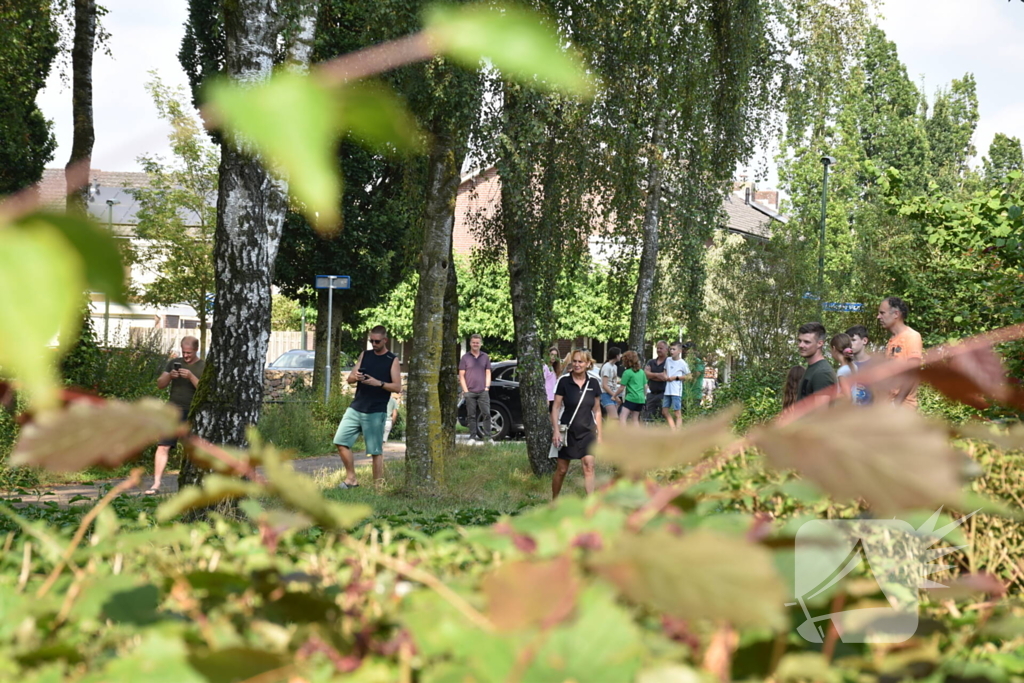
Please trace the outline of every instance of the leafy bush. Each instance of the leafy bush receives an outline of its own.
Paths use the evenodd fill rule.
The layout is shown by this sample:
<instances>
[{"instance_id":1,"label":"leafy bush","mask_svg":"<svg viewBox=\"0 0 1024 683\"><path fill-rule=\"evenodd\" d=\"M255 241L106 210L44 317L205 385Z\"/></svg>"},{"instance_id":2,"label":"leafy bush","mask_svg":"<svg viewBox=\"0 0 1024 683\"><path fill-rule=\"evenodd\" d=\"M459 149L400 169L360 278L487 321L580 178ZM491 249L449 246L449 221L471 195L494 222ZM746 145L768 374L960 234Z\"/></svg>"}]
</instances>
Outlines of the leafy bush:
<instances>
[{"instance_id":1,"label":"leafy bush","mask_svg":"<svg viewBox=\"0 0 1024 683\"><path fill-rule=\"evenodd\" d=\"M293 450L304 455L318 455L333 450L333 437L344 413L352 401L352 394L345 392L334 392L327 404L311 390L297 387L283 402L264 404L258 427L265 439L279 448Z\"/></svg>"},{"instance_id":2,"label":"leafy bush","mask_svg":"<svg viewBox=\"0 0 1024 683\"><path fill-rule=\"evenodd\" d=\"M734 428L742 434L753 426L767 422L777 415L781 410L781 395L785 374L768 368L756 366L734 372L728 383L721 384L715 391L713 405L709 410L714 412L738 402L743 403L743 410L734 423Z\"/></svg>"}]
</instances>

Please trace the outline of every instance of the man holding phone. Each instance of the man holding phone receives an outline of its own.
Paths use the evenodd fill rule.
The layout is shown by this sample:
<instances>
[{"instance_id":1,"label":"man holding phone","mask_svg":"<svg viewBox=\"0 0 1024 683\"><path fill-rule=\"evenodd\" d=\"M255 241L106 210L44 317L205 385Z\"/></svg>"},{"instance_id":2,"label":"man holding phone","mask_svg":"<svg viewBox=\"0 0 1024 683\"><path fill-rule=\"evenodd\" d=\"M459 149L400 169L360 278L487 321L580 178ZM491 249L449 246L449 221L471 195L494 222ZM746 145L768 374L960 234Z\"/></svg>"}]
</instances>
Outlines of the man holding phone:
<instances>
[{"instance_id":1,"label":"man holding phone","mask_svg":"<svg viewBox=\"0 0 1024 683\"><path fill-rule=\"evenodd\" d=\"M386 328L379 325L371 329L369 339L372 349L361 353L347 379L349 385L356 385L355 397L344 414L333 441L346 470L346 476L339 488L352 488L358 486L351 448L360 434L363 436L368 455L372 457L372 469L375 486L383 477L383 453L384 431L390 394L402 392L400 363L396 355L390 352L387 347L388 338Z\"/></svg>"},{"instance_id":2,"label":"man holding phone","mask_svg":"<svg viewBox=\"0 0 1024 683\"><path fill-rule=\"evenodd\" d=\"M205 360L198 358L199 341L196 337L187 336L181 339L181 356L168 361L165 370L157 380L157 388L164 389L170 385L170 393L169 402L180 409L182 420L186 420L200 378L205 367ZM170 450L177 444L177 438L173 437L159 441L154 458L154 478L152 486L144 492L147 496L159 493L163 473L168 462Z\"/></svg>"}]
</instances>

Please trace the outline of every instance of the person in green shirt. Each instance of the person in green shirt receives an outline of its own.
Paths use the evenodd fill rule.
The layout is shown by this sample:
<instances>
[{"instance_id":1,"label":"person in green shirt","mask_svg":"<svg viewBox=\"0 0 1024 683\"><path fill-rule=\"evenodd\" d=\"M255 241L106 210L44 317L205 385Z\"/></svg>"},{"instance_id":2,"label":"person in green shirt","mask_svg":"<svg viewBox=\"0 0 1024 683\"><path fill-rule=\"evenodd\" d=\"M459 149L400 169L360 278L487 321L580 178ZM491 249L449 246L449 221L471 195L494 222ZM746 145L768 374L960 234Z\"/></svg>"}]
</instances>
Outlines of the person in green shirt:
<instances>
[{"instance_id":1,"label":"person in green shirt","mask_svg":"<svg viewBox=\"0 0 1024 683\"><path fill-rule=\"evenodd\" d=\"M641 366L639 357L635 351L629 350L622 357L622 362L625 369L620 382L620 391L625 391L625 399L619 417L621 423L625 424L631 420L638 425L641 412L644 408L646 398L645 393L647 378Z\"/></svg>"},{"instance_id":2,"label":"person in green shirt","mask_svg":"<svg viewBox=\"0 0 1024 683\"><path fill-rule=\"evenodd\" d=\"M703 397L703 381L706 365L704 360L700 358L695 344L691 341L683 345L683 357L687 362L691 372L690 379L684 381L683 401L685 411L692 412L699 408Z\"/></svg>"}]
</instances>

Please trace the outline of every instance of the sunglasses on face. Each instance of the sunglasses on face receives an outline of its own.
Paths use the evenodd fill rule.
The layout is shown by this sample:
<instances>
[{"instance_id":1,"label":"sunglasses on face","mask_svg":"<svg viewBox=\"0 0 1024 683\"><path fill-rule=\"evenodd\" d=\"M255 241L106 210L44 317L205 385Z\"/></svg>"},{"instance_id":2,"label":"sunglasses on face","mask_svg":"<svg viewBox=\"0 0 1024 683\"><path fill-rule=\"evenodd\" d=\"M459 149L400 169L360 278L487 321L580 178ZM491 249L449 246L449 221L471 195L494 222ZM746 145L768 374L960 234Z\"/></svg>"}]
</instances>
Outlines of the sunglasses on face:
<instances>
[{"instance_id":1,"label":"sunglasses on face","mask_svg":"<svg viewBox=\"0 0 1024 683\"><path fill-rule=\"evenodd\" d=\"M373 338L369 339L370 343L375 345L378 344L382 343L386 340L382 339L371 339Z\"/></svg>"}]
</instances>

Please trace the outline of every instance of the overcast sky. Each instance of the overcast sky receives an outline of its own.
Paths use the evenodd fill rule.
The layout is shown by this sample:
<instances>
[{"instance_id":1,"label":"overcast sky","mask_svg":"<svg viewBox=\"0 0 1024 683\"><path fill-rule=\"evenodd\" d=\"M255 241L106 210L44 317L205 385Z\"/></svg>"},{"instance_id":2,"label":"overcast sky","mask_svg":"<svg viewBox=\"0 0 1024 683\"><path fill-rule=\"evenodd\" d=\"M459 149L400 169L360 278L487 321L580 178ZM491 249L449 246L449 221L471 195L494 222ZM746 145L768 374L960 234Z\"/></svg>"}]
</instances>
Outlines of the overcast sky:
<instances>
[{"instance_id":1,"label":"overcast sky","mask_svg":"<svg viewBox=\"0 0 1024 683\"><path fill-rule=\"evenodd\" d=\"M1000 0L889 0L883 8L880 24L895 44L912 80L922 83L931 101L936 89L971 71L977 79L980 117L975 140L980 155L985 154L995 132L1003 132L1024 139L1024 98L1020 68L1024 61L1024 3ZM157 70L164 81L171 85L188 83L176 59L187 13L186 0L141 3L136 0L105 0L110 13L102 20L110 34L111 57L97 53L94 65L94 107L96 138L92 166L105 171L141 170L136 158L143 154L168 154L167 128L157 117L156 111L143 87L149 70ZM38 100L45 115L54 121L58 147L50 167L63 167L69 156L72 133L70 87L62 84L55 70Z\"/></svg>"}]
</instances>

